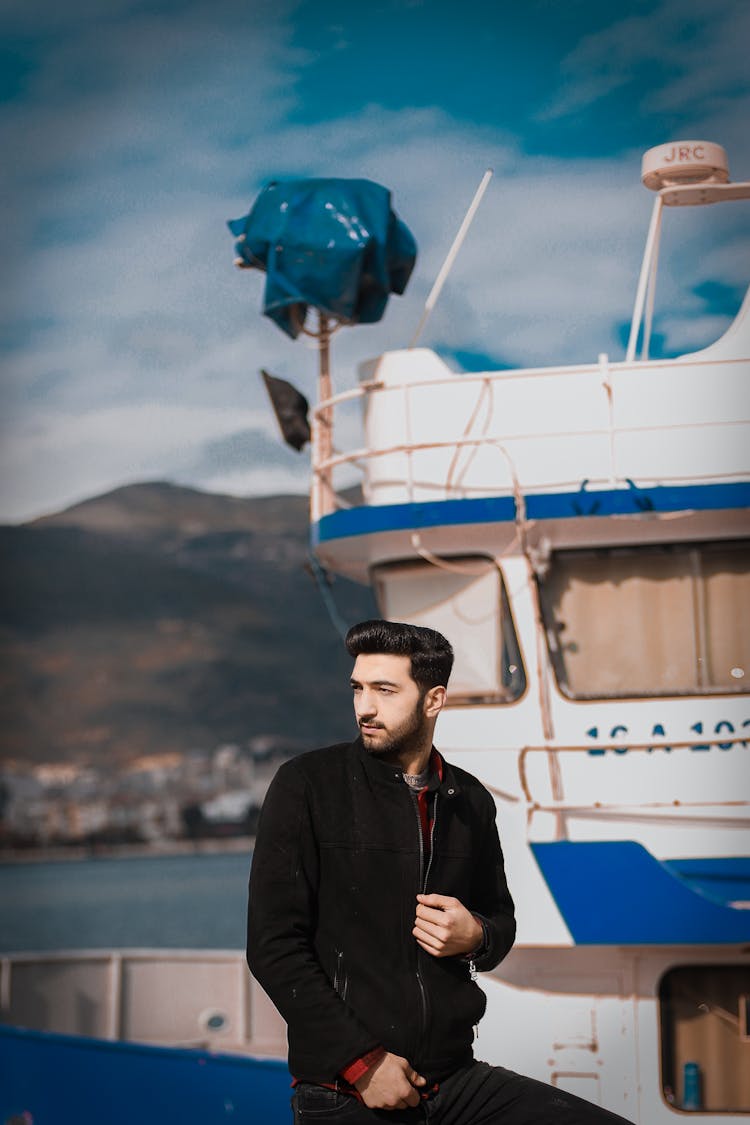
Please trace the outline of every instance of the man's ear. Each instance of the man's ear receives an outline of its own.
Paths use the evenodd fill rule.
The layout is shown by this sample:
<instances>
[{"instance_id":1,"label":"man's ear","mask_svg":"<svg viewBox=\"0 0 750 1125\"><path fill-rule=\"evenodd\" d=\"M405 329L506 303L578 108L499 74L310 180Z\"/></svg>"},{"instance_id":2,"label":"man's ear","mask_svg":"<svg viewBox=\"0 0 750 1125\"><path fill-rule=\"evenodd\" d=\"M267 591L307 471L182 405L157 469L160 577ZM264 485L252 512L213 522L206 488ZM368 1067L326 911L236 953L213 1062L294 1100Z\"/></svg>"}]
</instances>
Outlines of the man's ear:
<instances>
[{"instance_id":1,"label":"man's ear","mask_svg":"<svg viewBox=\"0 0 750 1125\"><path fill-rule=\"evenodd\" d=\"M439 685L429 689L426 693L424 699L424 714L428 717L436 717L445 705L447 697L447 689L443 686Z\"/></svg>"}]
</instances>

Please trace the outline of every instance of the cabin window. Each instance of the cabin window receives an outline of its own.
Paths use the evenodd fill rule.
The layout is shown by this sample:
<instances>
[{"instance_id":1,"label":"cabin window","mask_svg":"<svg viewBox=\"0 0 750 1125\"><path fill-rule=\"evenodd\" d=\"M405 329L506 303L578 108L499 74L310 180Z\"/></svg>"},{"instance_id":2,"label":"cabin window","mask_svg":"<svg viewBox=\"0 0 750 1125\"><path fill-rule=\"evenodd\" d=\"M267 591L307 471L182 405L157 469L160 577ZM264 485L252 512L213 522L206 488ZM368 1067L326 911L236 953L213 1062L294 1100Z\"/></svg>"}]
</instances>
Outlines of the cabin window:
<instances>
[{"instance_id":1,"label":"cabin window","mask_svg":"<svg viewBox=\"0 0 750 1125\"><path fill-rule=\"evenodd\" d=\"M548 642L559 685L568 696L581 698L746 692L750 689L750 548L747 542L554 552L540 586Z\"/></svg>"},{"instance_id":2,"label":"cabin window","mask_svg":"<svg viewBox=\"0 0 750 1125\"><path fill-rule=\"evenodd\" d=\"M444 567L421 561L378 566L374 572L374 584L380 609L385 619L406 621L438 630L449 639L454 649L455 663L449 686L449 702L511 702L524 693L526 681L519 646L501 573L493 561L475 557L452 558Z\"/></svg>"},{"instance_id":3,"label":"cabin window","mask_svg":"<svg viewBox=\"0 0 750 1125\"><path fill-rule=\"evenodd\" d=\"M702 965L681 967L666 972L659 987L662 1089L665 1099L677 1109L686 1111L747 1113L750 1109L750 1041L747 1024L750 992L750 966Z\"/></svg>"}]
</instances>

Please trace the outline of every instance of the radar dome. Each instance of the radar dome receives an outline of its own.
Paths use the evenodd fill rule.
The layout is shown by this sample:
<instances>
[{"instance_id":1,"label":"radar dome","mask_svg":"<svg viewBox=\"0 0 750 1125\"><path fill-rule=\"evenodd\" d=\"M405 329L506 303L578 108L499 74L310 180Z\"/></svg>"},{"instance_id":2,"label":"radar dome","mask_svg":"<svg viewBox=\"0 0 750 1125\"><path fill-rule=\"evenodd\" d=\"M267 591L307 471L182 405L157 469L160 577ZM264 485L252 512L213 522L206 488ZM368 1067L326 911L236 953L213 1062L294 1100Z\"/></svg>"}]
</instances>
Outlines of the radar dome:
<instances>
[{"instance_id":1,"label":"radar dome","mask_svg":"<svg viewBox=\"0 0 750 1125\"><path fill-rule=\"evenodd\" d=\"M688 140L672 142L649 149L642 158L642 182L647 188L657 191L663 188L696 183L726 183L729 179L728 159L723 147L714 143L703 141Z\"/></svg>"}]
</instances>

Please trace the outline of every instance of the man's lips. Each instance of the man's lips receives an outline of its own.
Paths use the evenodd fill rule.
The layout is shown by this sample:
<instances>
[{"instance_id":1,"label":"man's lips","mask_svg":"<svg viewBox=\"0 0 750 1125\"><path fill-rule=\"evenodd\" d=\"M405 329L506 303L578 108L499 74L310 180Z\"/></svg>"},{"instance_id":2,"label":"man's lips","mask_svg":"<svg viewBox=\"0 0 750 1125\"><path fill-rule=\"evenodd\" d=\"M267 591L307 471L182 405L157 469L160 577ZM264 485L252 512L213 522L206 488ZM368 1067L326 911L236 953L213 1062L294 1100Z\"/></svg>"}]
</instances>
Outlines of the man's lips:
<instances>
[{"instance_id":1,"label":"man's lips","mask_svg":"<svg viewBox=\"0 0 750 1125\"><path fill-rule=\"evenodd\" d=\"M359 724L361 730L368 732L385 729L382 725L378 724L366 723L362 722Z\"/></svg>"}]
</instances>

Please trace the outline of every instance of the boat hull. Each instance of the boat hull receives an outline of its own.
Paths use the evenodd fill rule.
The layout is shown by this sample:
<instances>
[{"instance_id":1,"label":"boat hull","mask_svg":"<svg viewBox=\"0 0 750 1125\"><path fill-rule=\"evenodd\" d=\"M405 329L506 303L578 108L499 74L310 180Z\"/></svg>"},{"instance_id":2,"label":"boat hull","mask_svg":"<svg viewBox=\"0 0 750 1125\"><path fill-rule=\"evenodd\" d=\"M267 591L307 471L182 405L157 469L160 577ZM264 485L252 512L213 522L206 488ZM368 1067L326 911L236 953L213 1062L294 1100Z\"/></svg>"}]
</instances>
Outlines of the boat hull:
<instances>
[{"instance_id":1,"label":"boat hull","mask_svg":"<svg viewBox=\"0 0 750 1125\"><path fill-rule=\"evenodd\" d=\"M0 1121L23 1125L104 1125L162 1125L166 1122L199 1122L204 1125L240 1122L244 1125L275 1125L289 1122L290 1077L286 1065L279 1061L211 1053L204 1050L160 1047L95 1039L4 1026L0 1028Z\"/></svg>"}]
</instances>

